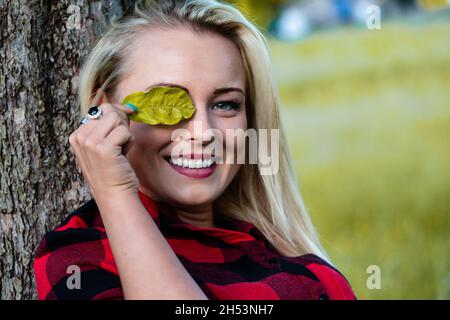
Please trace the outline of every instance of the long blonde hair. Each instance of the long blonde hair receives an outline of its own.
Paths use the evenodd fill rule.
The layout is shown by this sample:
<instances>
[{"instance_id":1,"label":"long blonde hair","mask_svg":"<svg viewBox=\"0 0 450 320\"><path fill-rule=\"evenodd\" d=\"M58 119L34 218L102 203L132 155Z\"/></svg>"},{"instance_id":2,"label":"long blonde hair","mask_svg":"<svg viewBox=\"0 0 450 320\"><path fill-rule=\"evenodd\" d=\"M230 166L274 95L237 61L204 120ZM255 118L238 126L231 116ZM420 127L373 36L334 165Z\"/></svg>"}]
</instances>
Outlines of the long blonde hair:
<instances>
[{"instance_id":1,"label":"long blonde hair","mask_svg":"<svg viewBox=\"0 0 450 320\"><path fill-rule=\"evenodd\" d=\"M311 253L329 261L321 246L300 194L298 182L295 175L279 113L279 97L272 75L268 44L262 32L244 16L241 12L231 5L212 0L138 0L132 11L112 23L112 27L98 42L85 61L80 78L79 95L82 115L86 112L89 106L96 104L96 92L99 87L108 95L114 95L118 84L125 71L125 57L134 35L155 25L173 26L178 25L188 25L198 32L205 31L215 32L233 41L239 49L244 64L247 82L247 115L249 128L279 129L279 172L273 175L262 175L260 165L243 164L234 179L224 192L214 203L214 210L222 215L253 223L279 252L287 256L298 256Z\"/></svg>"}]
</instances>

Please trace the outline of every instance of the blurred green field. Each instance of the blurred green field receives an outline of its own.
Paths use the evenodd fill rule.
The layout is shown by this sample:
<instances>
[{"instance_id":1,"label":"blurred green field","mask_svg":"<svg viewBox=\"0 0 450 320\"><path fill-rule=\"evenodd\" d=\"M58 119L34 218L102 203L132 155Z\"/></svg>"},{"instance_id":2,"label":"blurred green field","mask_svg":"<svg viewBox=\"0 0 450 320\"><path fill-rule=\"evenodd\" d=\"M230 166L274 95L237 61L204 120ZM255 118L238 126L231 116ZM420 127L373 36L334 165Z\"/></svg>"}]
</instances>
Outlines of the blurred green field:
<instances>
[{"instance_id":1,"label":"blurred green field","mask_svg":"<svg viewBox=\"0 0 450 320\"><path fill-rule=\"evenodd\" d=\"M274 61L274 70L282 101L282 113L301 186L301 192L326 249L335 263L351 283L359 299L450 299L449 227L450 193L450 24L438 24L411 26L389 23L380 30L348 29L317 34L301 43L282 43L272 40L270 44ZM368 275L366 270L369 265L378 265L381 269L381 290L369 290L366 285Z\"/></svg>"}]
</instances>

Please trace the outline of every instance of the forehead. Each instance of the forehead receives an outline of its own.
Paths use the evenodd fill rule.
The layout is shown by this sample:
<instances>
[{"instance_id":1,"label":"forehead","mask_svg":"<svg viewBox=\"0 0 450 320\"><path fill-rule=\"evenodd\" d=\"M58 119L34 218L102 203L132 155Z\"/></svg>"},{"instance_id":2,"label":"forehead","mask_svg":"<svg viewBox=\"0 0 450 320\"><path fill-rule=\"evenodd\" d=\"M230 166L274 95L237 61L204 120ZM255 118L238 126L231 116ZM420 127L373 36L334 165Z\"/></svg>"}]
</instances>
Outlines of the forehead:
<instances>
[{"instance_id":1,"label":"forehead","mask_svg":"<svg viewBox=\"0 0 450 320\"><path fill-rule=\"evenodd\" d=\"M170 82L186 86L189 90L196 91L203 89L232 85L244 89L245 79L244 69L238 48L232 41L220 35L210 32L195 33L190 27L180 26L171 28L151 28L141 33L134 39L131 52L127 58L128 74L143 85L150 85L157 82Z\"/></svg>"}]
</instances>

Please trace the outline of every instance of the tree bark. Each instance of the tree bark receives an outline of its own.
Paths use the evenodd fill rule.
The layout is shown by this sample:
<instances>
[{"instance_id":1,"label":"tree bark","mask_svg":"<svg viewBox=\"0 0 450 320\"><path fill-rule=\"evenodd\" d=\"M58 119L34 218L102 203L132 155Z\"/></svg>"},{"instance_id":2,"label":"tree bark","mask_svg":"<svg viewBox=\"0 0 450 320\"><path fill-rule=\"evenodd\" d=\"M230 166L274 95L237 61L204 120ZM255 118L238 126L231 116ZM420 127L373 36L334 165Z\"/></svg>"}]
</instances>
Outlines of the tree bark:
<instances>
[{"instance_id":1,"label":"tree bark","mask_svg":"<svg viewBox=\"0 0 450 320\"><path fill-rule=\"evenodd\" d=\"M77 99L78 75L81 63L98 37L105 29L113 18L122 15L125 9L132 5L132 1L107 0L97 1L74 0L70 1L36 1L0 0L0 220L0 299L31 299L36 298L33 269L33 260L37 247L45 232L57 226L68 213L90 198L89 192L75 166L74 158L69 149L68 137L79 125L79 106Z\"/></svg>"}]
</instances>

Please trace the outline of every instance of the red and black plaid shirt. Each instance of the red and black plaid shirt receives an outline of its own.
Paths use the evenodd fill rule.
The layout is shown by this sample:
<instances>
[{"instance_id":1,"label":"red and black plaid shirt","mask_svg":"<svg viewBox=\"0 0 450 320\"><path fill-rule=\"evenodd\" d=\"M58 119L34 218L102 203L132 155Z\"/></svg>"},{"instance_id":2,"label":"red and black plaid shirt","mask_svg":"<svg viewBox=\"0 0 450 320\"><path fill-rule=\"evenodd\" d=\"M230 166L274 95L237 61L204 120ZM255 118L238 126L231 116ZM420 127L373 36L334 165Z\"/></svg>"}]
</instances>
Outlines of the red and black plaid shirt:
<instances>
[{"instance_id":1,"label":"red and black plaid shirt","mask_svg":"<svg viewBox=\"0 0 450 320\"><path fill-rule=\"evenodd\" d=\"M184 266L209 299L224 300L228 299L243 300L249 299L284 300L307 299L356 299L348 282L340 272L318 257L312 254L295 257L283 257L277 251L253 224L239 220L217 220L218 228L207 228L197 227L182 221L175 216L164 213L153 200L139 191L141 201ZM92 199L70 214L60 226L46 234L39 247L34 263L38 294L38 299L123 299L120 278L96 203ZM71 288L66 283L72 272L68 269L72 264L80 268L81 289Z\"/></svg>"}]
</instances>

